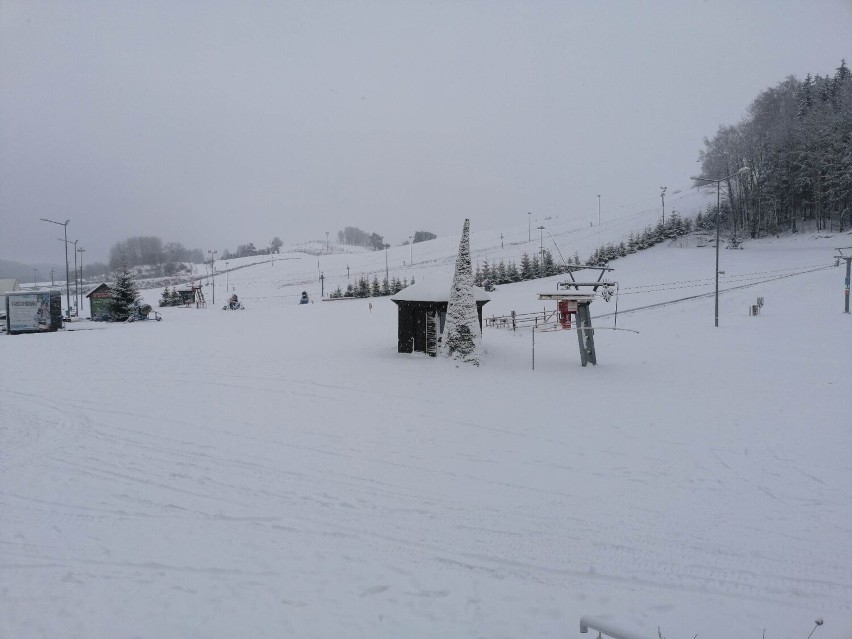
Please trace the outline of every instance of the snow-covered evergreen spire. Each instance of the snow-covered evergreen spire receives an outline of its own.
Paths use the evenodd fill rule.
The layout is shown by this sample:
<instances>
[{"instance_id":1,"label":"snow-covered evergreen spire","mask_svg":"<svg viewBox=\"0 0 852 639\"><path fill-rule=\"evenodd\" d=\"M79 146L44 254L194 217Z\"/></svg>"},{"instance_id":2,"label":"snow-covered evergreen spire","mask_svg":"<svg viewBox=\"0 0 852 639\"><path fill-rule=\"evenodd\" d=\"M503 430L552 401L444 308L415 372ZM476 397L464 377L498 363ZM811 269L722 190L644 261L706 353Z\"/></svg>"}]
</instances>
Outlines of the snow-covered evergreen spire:
<instances>
[{"instance_id":1,"label":"snow-covered evergreen spire","mask_svg":"<svg viewBox=\"0 0 852 639\"><path fill-rule=\"evenodd\" d=\"M473 275L471 265L469 233L469 219L465 219L448 306L445 328L442 343L442 351L446 356L478 366L481 343L481 334L473 288Z\"/></svg>"},{"instance_id":2,"label":"snow-covered evergreen spire","mask_svg":"<svg viewBox=\"0 0 852 639\"><path fill-rule=\"evenodd\" d=\"M114 321L124 321L128 319L132 313L134 304L139 298L139 294L133 276L131 269L126 259L123 258L120 264L115 270L113 274L114 279L111 287L112 293L112 299L110 304L112 319Z\"/></svg>"}]
</instances>

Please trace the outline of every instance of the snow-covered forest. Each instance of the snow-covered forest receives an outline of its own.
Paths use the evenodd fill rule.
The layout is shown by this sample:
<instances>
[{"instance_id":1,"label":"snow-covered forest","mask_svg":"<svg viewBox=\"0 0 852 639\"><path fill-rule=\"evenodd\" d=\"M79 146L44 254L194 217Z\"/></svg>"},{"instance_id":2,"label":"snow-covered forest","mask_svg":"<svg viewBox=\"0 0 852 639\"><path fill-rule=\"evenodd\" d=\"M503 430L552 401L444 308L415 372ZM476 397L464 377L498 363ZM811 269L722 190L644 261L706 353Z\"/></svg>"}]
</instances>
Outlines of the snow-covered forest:
<instances>
[{"instance_id":1,"label":"snow-covered forest","mask_svg":"<svg viewBox=\"0 0 852 639\"><path fill-rule=\"evenodd\" d=\"M807 75L803 81L791 76L760 93L749 107L745 118L736 125L722 126L713 137L705 140L705 147L700 156L702 176L716 179L731 176L723 185L727 197L722 212L724 224L740 235L754 237L802 228L813 230L849 228L852 223L852 99L852 76L844 60L833 75ZM732 176L740 167L748 167L751 172L740 176Z\"/></svg>"}]
</instances>

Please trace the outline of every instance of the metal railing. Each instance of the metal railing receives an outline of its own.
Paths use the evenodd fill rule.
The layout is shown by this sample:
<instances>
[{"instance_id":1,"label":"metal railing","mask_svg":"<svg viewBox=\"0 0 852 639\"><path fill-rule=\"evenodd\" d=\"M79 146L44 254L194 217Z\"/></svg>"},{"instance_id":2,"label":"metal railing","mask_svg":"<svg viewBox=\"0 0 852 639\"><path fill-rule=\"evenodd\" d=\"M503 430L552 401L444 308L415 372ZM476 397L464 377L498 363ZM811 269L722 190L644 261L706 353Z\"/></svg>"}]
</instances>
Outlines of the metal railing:
<instances>
[{"instance_id":1,"label":"metal railing","mask_svg":"<svg viewBox=\"0 0 852 639\"><path fill-rule=\"evenodd\" d=\"M484 317L486 327L503 328L508 328L514 330L525 327L534 326L551 323L556 321L557 309L550 310L544 309L543 311L528 313L518 313L512 312L512 315Z\"/></svg>"}]
</instances>

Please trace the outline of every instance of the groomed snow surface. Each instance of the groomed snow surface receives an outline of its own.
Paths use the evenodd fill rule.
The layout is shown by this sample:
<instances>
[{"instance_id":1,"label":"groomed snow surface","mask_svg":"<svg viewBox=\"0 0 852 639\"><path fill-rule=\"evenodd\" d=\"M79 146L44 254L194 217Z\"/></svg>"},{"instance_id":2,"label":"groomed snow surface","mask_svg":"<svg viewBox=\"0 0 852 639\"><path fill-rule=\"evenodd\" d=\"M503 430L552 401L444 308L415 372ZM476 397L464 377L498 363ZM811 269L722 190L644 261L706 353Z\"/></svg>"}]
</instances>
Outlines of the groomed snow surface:
<instances>
[{"instance_id":1,"label":"groomed snow surface","mask_svg":"<svg viewBox=\"0 0 852 639\"><path fill-rule=\"evenodd\" d=\"M723 250L720 328L713 328L713 248L684 239L615 261L610 278L620 283L618 329L596 331L598 366L580 367L575 331L537 332L534 371L531 332L484 328L481 367L458 366L442 358L397 353L396 306L388 299L321 302L317 268L326 273L325 293L361 273L385 275L384 252L320 256L291 253L216 277L216 306L161 309L164 320L113 325L81 322L55 334L0 337L0 638L298 638L579 637L580 616L590 615L649 637L693 638L805 639L819 616L815 639L852 637L852 403L850 397L852 319L843 312L843 268L833 268L833 247L851 245L852 235L751 240L744 250ZM451 277L458 237L392 249L388 258L391 277ZM558 278L500 286L484 309L486 316L556 308L535 294L554 290ZM501 252L499 239L473 234L474 262L539 249L519 228L517 241ZM225 279L248 309L223 312ZM711 296L634 312L630 309L707 293ZM613 312L616 301L592 303L593 317ZM759 317L747 315L759 295L766 301ZM593 320L599 329L614 326L609 315ZM156 307L160 289L143 294ZM302 289L315 303L297 305ZM561 252L573 256L569 233Z\"/></svg>"}]
</instances>

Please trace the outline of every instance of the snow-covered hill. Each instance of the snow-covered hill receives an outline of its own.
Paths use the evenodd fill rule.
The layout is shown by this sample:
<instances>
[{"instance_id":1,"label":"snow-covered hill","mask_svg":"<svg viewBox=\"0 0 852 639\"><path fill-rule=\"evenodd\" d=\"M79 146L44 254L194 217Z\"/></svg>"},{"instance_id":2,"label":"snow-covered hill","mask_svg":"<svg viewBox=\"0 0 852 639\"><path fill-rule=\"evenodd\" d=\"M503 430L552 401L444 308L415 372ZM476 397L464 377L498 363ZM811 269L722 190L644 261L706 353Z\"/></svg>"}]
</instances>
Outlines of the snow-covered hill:
<instances>
[{"instance_id":1,"label":"snow-covered hill","mask_svg":"<svg viewBox=\"0 0 852 639\"><path fill-rule=\"evenodd\" d=\"M81 323L54 335L0 337L4 365L0 394L0 637L577 637L581 615L593 615L647 636L686 637L806 637L818 616L826 621L813 637L841 639L852 633L852 434L849 422L850 316L843 314L843 271L833 266L833 248L850 245L850 235L753 240L742 250L721 250L720 328L713 328L714 249L684 240L616 260L611 278L619 283L617 327L639 332L613 331L616 299L594 301L598 366L580 367L575 332L537 332L533 372L531 332L486 328L480 368L458 367L446 360L396 353L396 306L386 298L321 303L319 274L327 292L364 273L400 277L450 277L458 243L453 237L377 252L319 255L286 251L248 266L234 259L206 290L208 309L162 308L164 321L114 325ZM514 230L479 230L472 218L473 259L515 259L540 247L585 257L599 243L598 228L522 219ZM499 287L485 309L486 316L545 309L536 293L554 290L559 277ZM611 224L602 241L614 241L652 221L628 216ZM247 305L245 311L221 311L226 285ZM759 295L766 301L759 317L747 314ZM297 305L302 289L315 303ZM154 306L161 290L143 292Z\"/></svg>"}]
</instances>

